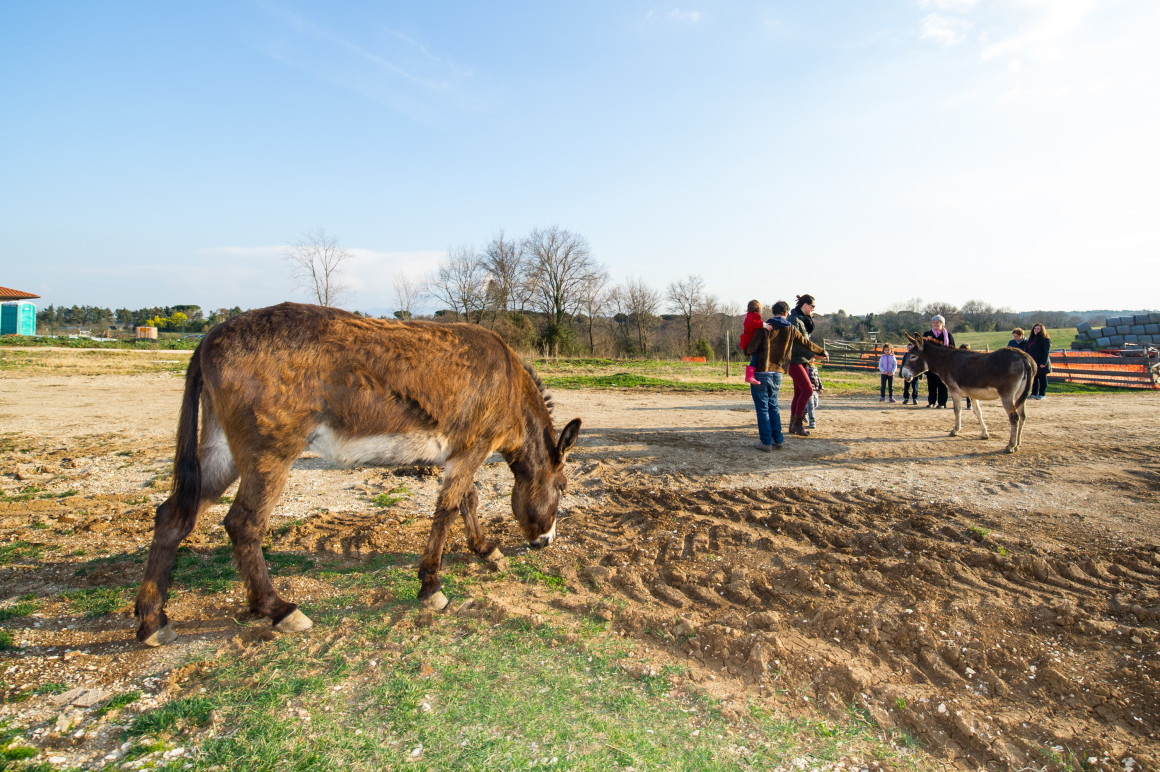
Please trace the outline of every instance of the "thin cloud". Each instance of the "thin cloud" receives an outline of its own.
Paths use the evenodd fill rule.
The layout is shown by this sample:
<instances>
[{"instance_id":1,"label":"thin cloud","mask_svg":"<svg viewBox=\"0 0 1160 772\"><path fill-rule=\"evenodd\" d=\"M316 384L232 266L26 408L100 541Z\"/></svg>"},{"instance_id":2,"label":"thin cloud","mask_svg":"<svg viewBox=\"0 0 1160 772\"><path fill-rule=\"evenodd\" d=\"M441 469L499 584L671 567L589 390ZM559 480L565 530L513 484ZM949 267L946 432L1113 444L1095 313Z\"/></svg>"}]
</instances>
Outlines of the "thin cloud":
<instances>
[{"instance_id":1,"label":"thin cloud","mask_svg":"<svg viewBox=\"0 0 1160 772\"><path fill-rule=\"evenodd\" d=\"M964 20L950 17L933 12L922 19L920 30L920 38L934 41L945 46L954 46L965 40L971 28L972 24Z\"/></svg>"},{"instance_id":2,"label":"thin cloud","mask_svg":"<svg viewBox=\"0 0 1160 772\"><path fill-rule=\"evenodd\" d=\"M676 22L696 24L702 18L703 14L698 11L683 11L679 9L674 9L664 13L661 13L651 10L646 14L646 20L652 22L663 18Z\"/></svg>"},{"instance_id":3,"label":"thin cloud","mask_svg":"<svg viewBox=\"0 0 1160 772\"><path fill-rule=\"evenodd\" d=\"M960 12L969 10L976 5L978 0L921 0L920 7L924 10L928 10L933 9L937 11Z\"/></svg>"},{"instance_id":4,"label":"thin cloud","mask_svg":"<svg viewBox=\"0 0 1160 772\"><path fill-rule=\"evenodd\" d=\"M267 44L262 52L286 65L334 86L359 93L424 123L433 124L441 106L448 105L458 108L478 105L463 91L463 85L473 77L473 71L447 58L435 55L424 45L400 31L380 26L366 32L371 41L356 41L302 16L270 3L261 3L261 7L283 24L284 35L281 39Z\"/></svg>"}]
</instances>

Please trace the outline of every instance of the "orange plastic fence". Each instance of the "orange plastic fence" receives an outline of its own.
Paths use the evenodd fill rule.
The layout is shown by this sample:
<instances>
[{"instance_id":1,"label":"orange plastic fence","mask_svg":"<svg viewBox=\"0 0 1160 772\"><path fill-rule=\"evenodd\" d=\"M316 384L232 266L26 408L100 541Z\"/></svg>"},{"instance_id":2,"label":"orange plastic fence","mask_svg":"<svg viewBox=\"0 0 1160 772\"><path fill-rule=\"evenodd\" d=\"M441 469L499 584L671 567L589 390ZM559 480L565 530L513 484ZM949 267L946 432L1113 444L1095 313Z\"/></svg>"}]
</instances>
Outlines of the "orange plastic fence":
<instances>
[{"instance_id":1,"label":"orange plastic fence","mask_svg":"<svg viewBox=\"0 0 1160 772\"><path fill-rule=\"evenodd\" d=\"M1149 357L1141 355L1125 356L1119 352L1106 351L1102 352L1058 350L1050 353L1052 372L1049 376L1049 382L1065 382L1133 388L1160 389L1160 370L1155 352ZM844 367L877 371L882 350L880 346L871 351L862 351L837 349L831 352L831 364ZM901 354L895 353L896 358L901 366Z\"/></svg>"},{"instance_id":2,"label":"orange plastic fence","mask_svg":"<svg viewBox=\"0 0 1160 772\"><path fill-rule=\"evenodd\" d=\"M1105 352L1060 350L1051 353L1051 364L1052 372L1049 376L1049 382L1068 382L1136 388L1160 389L1157 379L1156 356L1124 356L1119 353Z\"/></svg>"}]
</instances>

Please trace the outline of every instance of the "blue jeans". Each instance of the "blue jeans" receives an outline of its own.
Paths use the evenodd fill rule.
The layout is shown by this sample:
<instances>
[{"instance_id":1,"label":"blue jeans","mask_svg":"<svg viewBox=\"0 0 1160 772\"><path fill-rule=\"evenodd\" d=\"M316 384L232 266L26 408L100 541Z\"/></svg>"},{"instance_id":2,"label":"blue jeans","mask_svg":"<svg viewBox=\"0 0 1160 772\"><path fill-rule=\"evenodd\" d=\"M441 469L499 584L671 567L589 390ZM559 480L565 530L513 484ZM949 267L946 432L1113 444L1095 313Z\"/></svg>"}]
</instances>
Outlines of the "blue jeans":
<instances>
[{"instance_id":1,"label":"blue jeans","mask_svg":"<svg viewBox=\"0 0 1160 772\"><path fill-rule=\"evenodd\" d=\"M755 405L760 442L766 445L783 444L784 438L781 426L780 411L778 402L782 379L782 373L774 372L759 372L754 375L760 385L750 385L751 393Z\"/></svg>"}]
</instances>

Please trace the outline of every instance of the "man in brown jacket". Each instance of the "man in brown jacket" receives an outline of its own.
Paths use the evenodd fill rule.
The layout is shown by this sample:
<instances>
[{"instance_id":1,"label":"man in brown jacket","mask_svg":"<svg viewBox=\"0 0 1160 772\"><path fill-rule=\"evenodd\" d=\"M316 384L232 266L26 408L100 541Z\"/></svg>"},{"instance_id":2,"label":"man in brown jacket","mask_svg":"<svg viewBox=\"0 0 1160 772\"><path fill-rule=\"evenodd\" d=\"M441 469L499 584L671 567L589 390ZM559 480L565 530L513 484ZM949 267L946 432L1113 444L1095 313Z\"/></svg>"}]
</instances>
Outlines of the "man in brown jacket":
<instances>
[{"instance_id":1,"label":"man in brown jacket","mask_svg":"<svg viewBox=\"0 0 1160 772\"><path fill-rule=\"evenodd\" d=\"M794 342L828 359L824 348L817 346L787 320L789 305L784 301L779 301L772 306L773 317L763 327L755 332L745 349L745 353L751 356L757 355L755 378L759 383L750 387L756 410L760 441L754 447L764 453L782 447L784 439L782 431L778 399L783 376L787 371ZM799 425L795 416L789 432L795 433Z\"/></svg>"}]
</instances>

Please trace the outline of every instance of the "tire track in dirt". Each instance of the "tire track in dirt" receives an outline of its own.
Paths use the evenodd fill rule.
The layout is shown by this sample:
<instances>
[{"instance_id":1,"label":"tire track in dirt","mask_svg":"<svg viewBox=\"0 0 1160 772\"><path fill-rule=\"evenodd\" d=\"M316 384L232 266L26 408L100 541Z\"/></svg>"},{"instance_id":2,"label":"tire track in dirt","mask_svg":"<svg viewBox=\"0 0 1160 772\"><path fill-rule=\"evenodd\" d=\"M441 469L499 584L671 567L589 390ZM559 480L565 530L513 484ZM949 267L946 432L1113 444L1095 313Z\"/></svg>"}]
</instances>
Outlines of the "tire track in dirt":
<instances>
[{"instance_id":1,"label":"tire track in dirt","mask_svg":"<svg viewBox=\"0 0 1160 772\"><path fill-rule=\"evenodd\" d=\"M595 506L574 510L569 528L583 563L556 566L581 592L559 604L575 611L610 610L619 630L644 637L666 630L673 648L702 666L726 672L746 683L769 683L791 700L804 697L838 712L859 705L881 725L909 731L937 754L990 768L1041 763L1060 745L1079 759L1132 756L1144 767L1155 767L1160 708L1156 685L1160 677L1160 550L1155 545L1130 547L1111 542L1078 551L1056 524L1031 517L1016 535L986 529L987 516L962 507L900 503L880 498L874 489L832 493L792 487L719 489L679 488L669 479L663 487L617 486Z\"/></svg>"}]
</instances>

